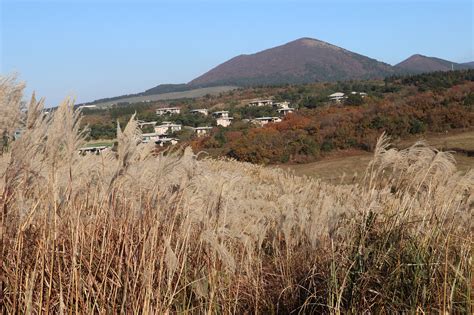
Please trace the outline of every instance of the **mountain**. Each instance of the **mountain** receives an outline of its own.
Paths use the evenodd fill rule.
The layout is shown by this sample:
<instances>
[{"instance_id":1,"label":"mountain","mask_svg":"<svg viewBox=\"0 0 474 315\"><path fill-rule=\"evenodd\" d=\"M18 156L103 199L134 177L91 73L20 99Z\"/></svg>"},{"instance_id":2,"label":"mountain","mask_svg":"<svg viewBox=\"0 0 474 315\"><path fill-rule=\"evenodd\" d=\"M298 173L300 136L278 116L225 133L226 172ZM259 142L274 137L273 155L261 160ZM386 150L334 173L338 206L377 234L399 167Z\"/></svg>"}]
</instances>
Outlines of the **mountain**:
<instances>
[{"instance_id":1,"label":"mountain","mask_svg":"<svg viewBox=\"0 0 474 315\"><path fill-rule=\"evenodd\" d=\"M468 68L473 69L474 69L474 61L470 62L468 62L460 64Z\"/></svg>"},{"instance_id":2,"label":"mountain","mask_svg":"<svg viewBox=\"0 0 474 315\"><path fill-rule=\"evenodd\" d=\"M268 49L254 54L236 56L188 83L192 86L235 85L241 86L295 83L303 83L319 81L330 81L354 79L382 78L393 73L392 66L322 41L310 38L302 38L283 45Z\"/></svg>"},{"instance_id":3,"label":"mountain","mask_svg":"<svg viewBox=\"0 0 474 315\"><path fill-rule=\"evenodd\" d=\"M310 38L302 38L283 45L264 50L253 54L237 56L221 64L186 84L161 84L143 92L96 100L87 104L115 103L135 100L154 100L163 99L157 95L161 95L168 99L175 97L187 98L191 95L200 95L202 88L217 88L224 87L230 89L240 86L293 84L328 81L381 78L392 75L403 75L437 71L448 71L452 69L474 69L474 62L456 63L438 58L425 56L418 54L414 55L394 66L376 60L350 51L323 41ZM221 88L214 91L204 90L210 93L222 92Z\"/></svg>"},{"instance_id":4,"label":"mountain","mask_svg":"<svg viewBox=\"0 0 474 315\"><path fill-rule=\"evenodd\" d=\"M421 73L439 71L459 70L472 68L472 63L461 64L438 58L434 57L430 57L419 54L415 54L394 66L398 71L404 73Z\"/></svg>"}]
</instances>

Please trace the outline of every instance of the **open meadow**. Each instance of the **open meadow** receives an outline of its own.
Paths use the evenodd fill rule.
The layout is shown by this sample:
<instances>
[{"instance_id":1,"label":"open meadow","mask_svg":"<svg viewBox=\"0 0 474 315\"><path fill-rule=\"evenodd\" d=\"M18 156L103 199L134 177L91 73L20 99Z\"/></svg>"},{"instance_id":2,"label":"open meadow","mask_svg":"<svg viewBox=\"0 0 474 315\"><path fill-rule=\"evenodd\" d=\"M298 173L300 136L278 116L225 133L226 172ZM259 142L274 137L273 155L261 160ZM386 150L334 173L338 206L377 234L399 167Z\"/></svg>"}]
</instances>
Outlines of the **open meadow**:
<instances>
[{"instance_id":1,"label":"open meadow","mask_svg":"<svg viewBox=\"0 0 474 315\"><path fill-rule=\"evenodd\" d=\"M153 144L140 144L140 130L133 116L124 129L117 129L117 152L106 151L99 155L79 155L78 150L83 144L85 135L80 130L80 115L66 99L53 114L44 115L41 102L32 97L27 111L20 110L23 86L8 78L0 80L0 126L3 138L0 154L1 264L1 308L4 313L179 313L395 313L472 313L473 195L474 171L457 172L453 156L418 143L401 150L390 148L386 137L380 137L364 176L348 186L292 175L283 170L223 159L197 158L189 148L156 153ZM25 129L20 137L13 141L13 135L20 125Z\"/></svg>"},{"instance_id":2,"label":"open meadow","mask_svg":"<svg viewBox=\"0 0 474 315\"><path fill-rule=\"evenodd\" d=\"M279 165L276 167L288 170L299 176L306 176L315 178L332 183L353 183L359 181L364 175L367 167L372 159L373 154L365 151L357 150L347 150L339 152L335 152L316 162L300 164L285 164ZM427 143L438 150L450 152L454 157L457 170L463 173L465 173L474 168L474 131L466 131L462 132L455 132L452 134L435 134L412 137L407 139L395 141L392 144L395 148L404 149L410 146L417 141L423 141Z\"/></svg>"}]
</instances>

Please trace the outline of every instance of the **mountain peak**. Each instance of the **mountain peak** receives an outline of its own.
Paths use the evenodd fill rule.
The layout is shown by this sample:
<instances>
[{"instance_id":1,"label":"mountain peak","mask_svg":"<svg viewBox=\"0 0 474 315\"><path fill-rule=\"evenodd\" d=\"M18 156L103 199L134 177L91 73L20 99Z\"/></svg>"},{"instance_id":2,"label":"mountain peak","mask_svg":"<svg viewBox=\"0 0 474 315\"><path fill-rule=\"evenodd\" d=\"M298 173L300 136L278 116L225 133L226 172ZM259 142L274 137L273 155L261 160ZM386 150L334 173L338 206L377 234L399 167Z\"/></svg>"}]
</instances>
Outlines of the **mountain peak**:
<instances>
[{"instance_id":1,"label":"mountain peak","mask_svg":"<svg viewBox=\"0 0 474 315\"><path fill-rule=\"evenodd\" d=\"M293 43L302 45L308 47L319 47L337 49L337 50L341 49L343 49L339 47L331 44L324 41L312 38L306 37L303 37L287 44L291 44Z\"/></svg>"},{"instance_id":2,"label":"mountain peak","mask_svg":"<svg viewBox=\"0 0 474 315\"><path fill-rule=\"evenodd\" d=\"M421 54L414 54L408 58L407 59L407 60L414 59L419 59L430 58L432 58Z\"/></svg>"},{"instance_id":3,"label":"mountain peak","mask_svg":"<svg viewBox=\"0 0 474 315\"><path fill-rule=\"evenodd\" d=\"M389 65L347 50L323 41L307 37L303 37L285 44L252 54L234 57L188 83L194 86L227 85L261 85L295 83L305 83L319 81L332 81L353 79L379 78L394 72Z\"/></svg>"}]
</instances>

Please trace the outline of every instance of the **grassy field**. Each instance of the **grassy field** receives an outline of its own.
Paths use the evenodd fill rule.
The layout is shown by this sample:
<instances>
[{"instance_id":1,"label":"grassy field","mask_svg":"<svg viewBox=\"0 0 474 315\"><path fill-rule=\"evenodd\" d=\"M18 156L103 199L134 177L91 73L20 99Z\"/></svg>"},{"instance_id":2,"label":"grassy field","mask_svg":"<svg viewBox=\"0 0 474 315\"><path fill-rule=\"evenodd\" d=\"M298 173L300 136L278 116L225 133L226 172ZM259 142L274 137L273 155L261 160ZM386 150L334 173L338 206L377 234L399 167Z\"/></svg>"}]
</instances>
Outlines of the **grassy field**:
<instances>
[{"instance_id":1,"label":"grassy field","mask_svg":"<svg viewBox=\"0 0 474 315\"><path fill-rule=\"evenodd\" d=\"M470 131L445 133L446 134L435 134L421 135L414 137L407 138L402 140L394 141L394 145L400 148L405 148L412 144L416 141L421 140L425 140L432 146L444 151L449 150L458 149L456 148L467 150L474 150L474 131Z\"/></svg>"},{"instance_id":2,"label":"grassy field","mask_svg":"<svg viewBox=\"0 0 474 315\"><path fill-rule=\"evenodd\" d=\"M282 165L276 167L288 170L298 176L306 176L314 178L318 178L333 183L348 183L355 182L361 178L374 154L363 151L352 150L334 153L316 162L304 164ZM420 140L424 140L430 145L440 150L447 151L455 149L470 150L474 150L474 131L468 131L451 134L432 134L394 141L393 145L398 148L406 148L415 142ZM474 169L474 157L454 151L453 155L456 161L456 165L458 170L464 173L471 169Z\"/></svg>"},{"instance_id":3,"label":"grassy field","mask_svg":"<svg viewBox=\"0 0 474 315\"><path fill-rule=\"evenodd\" d=\"M208 94L215 95L224 92L231 91L237 88L233 86L219 86L215 87L200 88L187 91L179 92L174 92L152 95L138 96L119 99L95 104L96 106L101 107L105 107L122 102L136 103L140 102L151 101L174 100L178 99L202 97Z\"/></svg>"},{"instance_id":4,"label":"grassy field","mask_svg":"<svg viewBox=\"0 0 474 315\"><path fill-rule=\"evenodd\" d=\"M28 111L22 111L23 86L10 79L0 78L0 179L1 239L0 246L0 314L68 313L83 314L378 314L395 313L472 314L473 242L472 228L474 173L459 174L450 154L420 146L403 150L389 149L389 139L380 138L364 181L354 185L340 185L289 174L281 169L240 162L197 157L190 148L157 154L153 144L140 144L141 132L133 115L124 129L117 129L117 151L83 155L76 153L84 144L77 113L69 101L64 101L52 115L44 116L42 101L31 100ZM368 161L354 154L344 167L349 170ZM13 136L20 126L25 127L21 137L15 140ZM332 168L343 165L342 161L333 162Z\"/></svg>"}]
</instances>

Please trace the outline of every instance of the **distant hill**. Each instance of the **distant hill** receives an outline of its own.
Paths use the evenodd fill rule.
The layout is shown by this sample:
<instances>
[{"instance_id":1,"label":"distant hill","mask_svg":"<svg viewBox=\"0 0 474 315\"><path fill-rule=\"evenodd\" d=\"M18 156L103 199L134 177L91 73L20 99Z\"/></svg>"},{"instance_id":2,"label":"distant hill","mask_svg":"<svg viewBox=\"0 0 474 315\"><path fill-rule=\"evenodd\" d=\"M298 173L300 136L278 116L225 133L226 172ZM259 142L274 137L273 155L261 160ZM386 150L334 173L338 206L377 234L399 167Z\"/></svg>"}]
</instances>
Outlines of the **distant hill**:
<instances>
[{"instance_id":1,"label":"distant hill","mask_svg":"<svg viewBox=\"0 0 474 315\"><path fill-rule=\"evenodd\" d=\"M84 104L90 105L95 104L93 105L108 103L121 102L125 99L138 98L145 96L156 95L160 94L176 92L181 92L193 89L185 84L162 84L157 86L140 93L122 95L113 97L98 99L91 102ZM145 97L144 100L148 99Z\"/></svg>"},{"instance_id":2,"label":"distant hill","mask_svg":"<svg viewBox=\"0 0 474 315\"><path fill-rule=\"evenodd\" d=\"M305 83L319 81L332 81L354 79L382 78L393 73L392 67L387 64L322 41L310 38L302 38L283 45L272 48L250 55L240 55L221 64L190 82L189 85L196 86L229 85L247 86L252 85L266 85L292 83Z\"/></svg>"},{"instance_id":3,"label":"distant hill","mask_svg":"<svg viewBox=\"0 0 474 315\"><path fill-rule=\"evenodd\" d=\"M153 93L149 94L141 93L121 96L117 97L101 99L87 104L88 105L95 105L99 107L105 107L121 103L134 103L156 101L164 101L184 99L190 99L195 98L202 97L206 95L216 95L233 90L237 88L236 86L221 86L197 88L194 88L186 86L185 90L174 91L170 90L170 92L162 93ZM81 103L76 106L82 105Z\"/></svg>"},{"instance_id":4,"label":"distant hill","mask_svg":"<svg viewBox=\"0 0 474 315\"><path fill-rule=\"evenodd\" d=\"M237 56L217 66L186 84L161 84L140 93L124 95L96 100L86 104L111 104L121 102L142 101L168 99L175 97L181 98L196 97L202 93L202 88L219 87L226 89L238 87L266 85L298 84L327 81L335 81L382 78L393 75L419 74L427 72L456 70L474 68L474 62L462 63L456 63L438 58L425 56L418 54L414 55L394 66L370 58L320 40L309 38L302 38L283 45L264 50L253 54Z\"/></svg>"},{"instance_id":5,"label":"distant hill","mask_svg":"<svg viewBox=\"0 0 474 315\"><path fill-rule=\"evenodd\" d=\"M430 57L418 54L415 54L403 61L394 66L399 72L412 74L439 71L448 71L453 69L455 70L468 69L474 67L473 63L469 63L461 64L438 58L434 57Z\"/></svg>"},{"instance_id":6,"label":"distant hill","mask_svg":"<svg viewBox=\"0 0 474 315\"><path fill-rule=\"evenodd\" d=\"M474 61L470 62L462 63L462 65L471 69L474 69Z\"/></svg>"}]
</instances>

